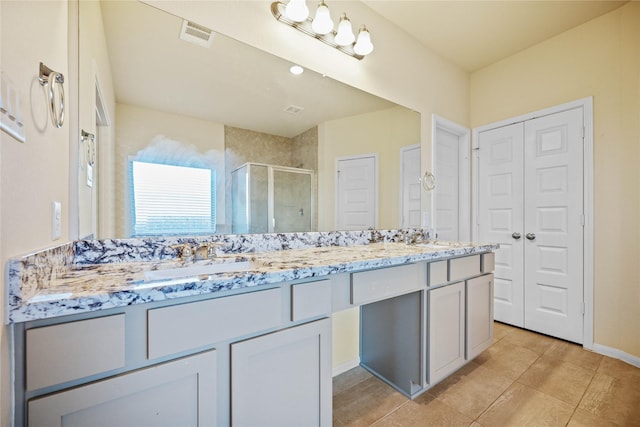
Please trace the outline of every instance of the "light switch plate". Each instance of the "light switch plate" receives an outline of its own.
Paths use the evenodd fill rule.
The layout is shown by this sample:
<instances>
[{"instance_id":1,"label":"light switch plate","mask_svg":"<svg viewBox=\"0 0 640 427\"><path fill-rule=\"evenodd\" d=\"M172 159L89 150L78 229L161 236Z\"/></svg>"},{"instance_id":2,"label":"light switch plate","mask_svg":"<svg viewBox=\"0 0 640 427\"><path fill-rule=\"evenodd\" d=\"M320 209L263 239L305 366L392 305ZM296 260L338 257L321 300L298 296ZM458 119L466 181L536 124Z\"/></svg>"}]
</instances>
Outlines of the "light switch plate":
<instances>
[{"instance_id":1,"label":"light switch plate","mask_svg":"<svg viewBox=\"0 0 640 427\"><path fill-rule=\"evenodd\" d=\"M61 224L62 220L61 209L61 203L56 201L52 202L52 240L58 240L61 236Z\"/></svg>"}]
</instances>

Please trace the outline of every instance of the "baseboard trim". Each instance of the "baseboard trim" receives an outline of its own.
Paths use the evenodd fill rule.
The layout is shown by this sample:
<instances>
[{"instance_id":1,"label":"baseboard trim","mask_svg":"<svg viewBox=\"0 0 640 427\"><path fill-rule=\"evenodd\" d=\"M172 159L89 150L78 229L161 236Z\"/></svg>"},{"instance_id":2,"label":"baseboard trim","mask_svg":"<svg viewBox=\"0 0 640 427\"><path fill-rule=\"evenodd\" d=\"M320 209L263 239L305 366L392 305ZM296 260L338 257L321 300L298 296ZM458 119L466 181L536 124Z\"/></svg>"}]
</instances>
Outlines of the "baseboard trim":
<instances>
[{"instance_id":1,"label":"baseboard trim","mask_svg":"<svg viewBox=\"0 0 640 427\"><path fill-rule=\"evenodd\" d=\"M640 357L635 356L627 353L618 349L594 343L593 346L593 351L600 354L621 360L634 366L640 368Z\"/></svg>"},{"instance_id":2,"label":"baseboard trim","mask_svg":"<svg viewBox=\"0 0 640 427\"><path fill-rule=\"evenodd\" d=\"M345 362L333 367L332 372L332 376L334 377L360 365L360 358L358 357L356 358Z\"/></svg>"}]
</instances>

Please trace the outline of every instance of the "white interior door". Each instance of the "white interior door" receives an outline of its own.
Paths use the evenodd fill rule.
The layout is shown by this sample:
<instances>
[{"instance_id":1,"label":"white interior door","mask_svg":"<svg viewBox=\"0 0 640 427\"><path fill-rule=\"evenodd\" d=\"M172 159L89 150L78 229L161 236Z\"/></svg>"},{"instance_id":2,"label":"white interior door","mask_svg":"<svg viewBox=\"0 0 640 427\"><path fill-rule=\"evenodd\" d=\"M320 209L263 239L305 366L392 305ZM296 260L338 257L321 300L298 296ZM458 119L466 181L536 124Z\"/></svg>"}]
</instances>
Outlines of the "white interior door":
<instances>
[{"instance_id":1,"label":"white interior door","mask_svg":"<svg viewBox=\"0 0 640 427\"><path fill-rule=\"evenodd\" d=\"M337 159L336 194L336 224L338 230L362 230L372 227L377 228L377 158L374 155L343 159Z\"/></svg>"},{"instance_id":2,"label":"white interior door","mask_svg":"<svg viewBox=\"0 0 640 427\"><path fill-rule=\"evenodd\" d=\"M438 127L435 142L435 166L434 170L437 184L434 191L435 199L435 224L439 240L456 241L460 240L459 230L460 212L459 176L460 172L459 157L459 136L444 129Z\"/></svg>"},{"instance_id":3,"label":"white interior door","mask_svg":"<svg viewBox=\"0 0 640 427\"><path fill-rule=\"evenodd\" d=\"M518 123L480 132L478 142L478 236L480 240L500 243L500 248L496 253L495 286L494 291L495 319L501 321L579 343L583 343L584 285L583 252L584 248L583 171L583 108L575 108Z\"/></svg>"},{"instance_id":4,"label":"white interior door","mask_svg":"<svg viewBox=\"0 0 640 427\"><path fill-rule=\"evenodd\" d=\"M534 330L579 343L583 341L583 166L583 111L579 108L538 118L525 122L525 192L524 215L525 275L525 327Z\"/></svg>"},{"instance_id":5,"label":"white interior door","mask_svg":"<svg viewBox=\"0 0 640 427\"><path fill-rule=\"evenodd\" d=\"M523 157L523 123L517 123L512 125L484 131L479 134L478 175L478 207L479 241L500 243L500 247L496 252L495 260L494 301L494 318L499 321L522 327L524 326L524 285L523 281L524 259L523 226L523 173L522 169Z\"/></svg>"},{"instance_id":6,"label":"white interior door","mask_svg":"<svg viewBox=\"0 0 640 427\"><path fill-rule=\"evenodd\" d=\"M421 186L420 181L421 163L421 146L419 144L401 148L401 222L401 228L417 228L421 227Z\"/></svg>"}]
</instances>

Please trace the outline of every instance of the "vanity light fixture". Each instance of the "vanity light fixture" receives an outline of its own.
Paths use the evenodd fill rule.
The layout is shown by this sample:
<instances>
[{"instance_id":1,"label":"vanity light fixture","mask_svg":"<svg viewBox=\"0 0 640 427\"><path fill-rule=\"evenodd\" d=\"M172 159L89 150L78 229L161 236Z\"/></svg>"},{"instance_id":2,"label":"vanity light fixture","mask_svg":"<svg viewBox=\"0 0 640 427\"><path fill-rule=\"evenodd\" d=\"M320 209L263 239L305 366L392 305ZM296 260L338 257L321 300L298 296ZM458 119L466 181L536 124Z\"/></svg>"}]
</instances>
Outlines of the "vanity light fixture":
<instances>
[{"instance_id":1,"label":"vanity light fixture","mask_svg":"<svg viewBox=\"0 0 640 427\"><path fill-rule=\"evenodd\" d=\"M351 22L345 13L341 16L336 30L327 5L324 0L320 0L314 18L309 17L309 10L306 4L306 0L289 0L288 2L278 1L271 4L271 11L275 19L325 43L355 58L360 60L373 51L373 46L370 33L364 24L360 28L357 38L354 34Z\"/></svg>"}]
</instances>

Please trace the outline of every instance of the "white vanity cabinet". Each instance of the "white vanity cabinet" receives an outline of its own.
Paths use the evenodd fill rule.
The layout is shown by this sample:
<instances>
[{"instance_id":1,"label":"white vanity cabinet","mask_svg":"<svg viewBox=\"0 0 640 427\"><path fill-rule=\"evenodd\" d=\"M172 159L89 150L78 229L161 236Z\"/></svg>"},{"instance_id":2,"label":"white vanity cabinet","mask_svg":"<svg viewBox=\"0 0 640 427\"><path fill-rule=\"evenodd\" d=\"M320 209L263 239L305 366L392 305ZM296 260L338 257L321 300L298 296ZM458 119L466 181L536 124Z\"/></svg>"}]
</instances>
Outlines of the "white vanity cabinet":
<instances>
[{"instance_id":1,"label":"white vanity cabinet","mask_svg":"<svg viewBox=\"0 0 640 427\"><path fill-rule=\"evenodd\" d=\"M428 331L429 337L428 341L429 355L428 359L429 369L429 384L435 384L465 364L465 335L466 331L465 320L465 282L458 282L428 291Z\"/></svg>"},{"instance_id":2,"label":"white vanity cabinet","mask_svg":"<svg viewBox=\"0 0 640 427\"><path fill-rule=\"evenodd\" d=\"M284 427L313 426L330 426L332 422L331 345L331 320L327 318L231 344L231 425L235 427L242 426Z\"/></svg>"},{"instance_id":3,"label":"white vanity cabinet","mask_svg":"<svg viewBox=\"0 0 640 427\"><path fill-rule=\"evenodd\" d=\"M50 319L14 324L16 426L113 426L330 426L332 422L332 340L331 313L361 305L361 365L408 396L414 398L473 358L491 344L493 323L493 254L487 253L364 269L225 292L152 302Z\"/></svg>"},{"instance_id":4,"label":"white vanity cabinet","mask_svg":"<svg viewBox=\"0 0 640 427\"><path fill-rule=\"evenodd\" d=\"M429 268L428 315L428 373L428 382L431 387L474 358L491 345L493 338L493 281L494 257L491 253L458 258L437 262L437 268ZM445 261L448 265L442 266Z\"/></svg>"},{"instance_id":5,"label":"white vanity cabinet","mask_svg":"<svg viewBox=\"0 0 640 427\"><path fill-rule=\"evenodd\" d=\"M216 424L216 382L216 352L215 350L158 365L31 400L28 404L28 427L77 427L98 426L141 427L212 426Z\"/></svg>"},{"instance_id":6,"label":"white vanity cabinet","mask_svg":"<svg viewBox=\"0 0 640 427\"><path fill-rule=\"evenodd\" d=\"M465 357L467 361L471 360L477 356L491 345L493 340L493 321L494 317L493 308L493 302L494 274L486 274L482 276L467 280L465 289L466 303L466 350Z\"/></svg>"}]
</instances>

